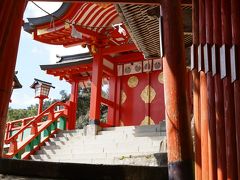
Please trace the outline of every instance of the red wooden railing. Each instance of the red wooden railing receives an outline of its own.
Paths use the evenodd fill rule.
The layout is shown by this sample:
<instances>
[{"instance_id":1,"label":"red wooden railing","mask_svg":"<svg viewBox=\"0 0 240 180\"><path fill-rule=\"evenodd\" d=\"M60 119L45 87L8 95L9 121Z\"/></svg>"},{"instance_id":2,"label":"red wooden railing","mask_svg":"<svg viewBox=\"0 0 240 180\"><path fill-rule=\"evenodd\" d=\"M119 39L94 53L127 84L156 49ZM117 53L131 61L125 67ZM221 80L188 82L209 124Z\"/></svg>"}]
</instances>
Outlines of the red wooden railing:
<instances>
[{"instance_id":1,"label":"red wooden railing","mask_svg":"<svg viewBox=\"0 0 240 180\"><path fill-rule=\"evenodd\" d=\"M57 102L53 104L48 108L37 116L14 121L7 123L6 128L5 141L5 145L9 145L8 152L4 153L4 157L8 158L27 159L45 143L51 137L61 129L66 129L66 119L68 116L68 112L69 106L62 102ZM65 107L61 110L57 111L54 110L59 106Z\"/></svg>"}]
</instances>

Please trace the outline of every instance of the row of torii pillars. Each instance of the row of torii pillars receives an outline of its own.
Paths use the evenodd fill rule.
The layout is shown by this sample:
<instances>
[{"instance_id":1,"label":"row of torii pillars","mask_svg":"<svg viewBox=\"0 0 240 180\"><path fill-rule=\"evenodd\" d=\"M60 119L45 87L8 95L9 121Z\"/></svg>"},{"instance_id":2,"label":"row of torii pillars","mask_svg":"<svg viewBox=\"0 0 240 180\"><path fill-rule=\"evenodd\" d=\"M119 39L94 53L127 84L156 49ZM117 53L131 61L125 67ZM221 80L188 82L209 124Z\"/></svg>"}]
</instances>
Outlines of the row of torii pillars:
<instances>
[{"instance_id":1,"label":"row of torii pillars","mask_svg":"<svg viewBox=\"0 0 240 180\"><path fill-rule=\"evenodd\" d=\"M113 2L129 3L154 4L161 3L163 14L164 42L164 54L163 63L164 85L166 113L167 131L168 157L169 179L193 179L193 161L192 144L186 97L186 87L184 74L186 74L185 61L185 54L183 34L182 12L180 0L151 0L153 1L145 0L122 0L114 1ZM0 25L1 29L0 34L0 157L2 157L4 136L7 112L10 98L12 82L14 73L19 42L23 15L27 1L25 0L2 0L0 3ZM96 103L96 112L99 106ZM100 2L98 1L85 1L88 2ZM107 2L106 0L102 2Z\"/></svg>"}]
</instances>

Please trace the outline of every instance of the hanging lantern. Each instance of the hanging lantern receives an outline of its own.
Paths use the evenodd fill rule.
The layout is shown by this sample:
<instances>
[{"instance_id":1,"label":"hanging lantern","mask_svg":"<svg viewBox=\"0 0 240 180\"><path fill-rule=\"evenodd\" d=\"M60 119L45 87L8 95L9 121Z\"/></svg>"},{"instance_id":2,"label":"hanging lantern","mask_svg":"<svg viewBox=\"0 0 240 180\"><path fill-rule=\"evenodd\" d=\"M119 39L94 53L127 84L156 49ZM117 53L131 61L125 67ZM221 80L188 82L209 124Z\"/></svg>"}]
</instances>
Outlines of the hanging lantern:
<instances>
[{"instance_id":1,"label":"hanging lantern","mask_svg":"<svg viewBox=\"0 0 240 180\"><path fill-rule=\"evenodd\" d=\"M30 86L31 88L35 89L35 98L48 98L49 92L50 92L50 88L55 88L51 83L43 81L38 79L34 79L34 83Z\"/></svg>"}]
</instances>

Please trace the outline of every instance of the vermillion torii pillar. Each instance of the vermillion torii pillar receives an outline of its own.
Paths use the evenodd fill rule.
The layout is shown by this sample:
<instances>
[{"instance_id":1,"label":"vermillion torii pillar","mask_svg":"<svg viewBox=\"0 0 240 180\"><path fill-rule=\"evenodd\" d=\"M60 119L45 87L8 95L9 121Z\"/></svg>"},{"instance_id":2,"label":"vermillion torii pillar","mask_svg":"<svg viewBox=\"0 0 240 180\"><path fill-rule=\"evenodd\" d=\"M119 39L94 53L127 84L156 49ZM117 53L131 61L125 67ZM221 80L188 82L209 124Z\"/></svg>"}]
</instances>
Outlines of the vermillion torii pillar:
<instances>
[{"instance_id":1,"label":"vermillion torii pillar","mask_svg":"<svg viewBox=\"0 0 240 180\"><path fill-rule=\"evenodd\" d=\"M11 89L14 73L18 48L19 41L23 15L25 7L25 0L17 0L19 1L11 0L2 0L0 8L0 25L1 29L0 34L0 88L0 157L2 157L3 148L3 144L5 131L6 119L9 101L10 101Z\"/></svg>"},{"instance_id":2,"label":"vermillion torii pillar","mask_svg":"<svg viewBox=\"0 0 240 180\"><path fill-rule=\"evenodd\" d=\"M176 179L180 180L193 179L193 163L192 142L190 130L190 122L187 111L186 91L185 76L186 72L185 61L185 54L183 32L183 22L181 9L179 0L163 0L161 3L163 11L164 42L164 57L163 62L164 84L165 100L166 112L167 135L168 153L168 157L169 179Z\"/></svg>"}]
</instances>

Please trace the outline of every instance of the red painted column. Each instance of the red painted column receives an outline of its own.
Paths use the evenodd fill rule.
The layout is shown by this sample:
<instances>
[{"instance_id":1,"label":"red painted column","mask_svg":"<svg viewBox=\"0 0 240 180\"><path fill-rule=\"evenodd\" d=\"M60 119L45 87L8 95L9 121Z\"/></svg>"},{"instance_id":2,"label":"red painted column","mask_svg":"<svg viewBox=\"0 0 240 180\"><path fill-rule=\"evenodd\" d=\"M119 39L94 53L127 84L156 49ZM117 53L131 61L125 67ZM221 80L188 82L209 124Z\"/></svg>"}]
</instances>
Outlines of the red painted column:
<instances>
[{"instance_id":1,"label":"red painted column","mask_svg":"<svg viewBox=\"0 0 240 180\"><path fill-rule=\"evenodd\" d=\"M95 124L99 125L100 121L100 111L101 95L102 81L103 67L103 63L102 48L98 48L96 54L94 54L93 61L92 77L91 90L90 109L90 124Z\"/></svg>"},{"instance_id":2,"label":"red painted column","mask_svg":"<svg viewBox=\"0 0 240 180\"><path fill-rule=\"evenodd\" d=\"M215 105L216 127L216 139L217 161L217 176L218 180L225 180L226 178L226 156L225 135L225 129L224 114L224 110L223 89L223 83L220 77L220 62L219 47L220 47L222 43L221 24L221 1L219 0L213 0L213 41L216 47L217 52L216 61L216 74L214 75L215 97Z\"/></svg>"},{"instance_id":3,"label":"red painted column","mask_svg":"<svg viewBox=\"0 0 240 180\"><path fill-rule=\"evenodd\" d=\"M76 116L77 110L78 96L79 86L79 82L78 80L74 80L71 85L71 92L69 104L70 107L69 112L69 118L67 122L67 129L70 130L74 130L76 127L76 122L77 118Z\"/></svg>"},{"instance_id":4,"label":"red painted column","mask_svg":"<svg viewBox=\"0 0 240 180\"><path fill-rule=\"evenodd\" d=\"M193 110L195 126L194 128L195 136L195 179L197 180L201 180L202 178L202 171L201 152L201 120L200 116L201 112L200 105L200 77L199 75L197 66L198 62L197 48L199 44L199 1L197 0L193 0L193 32L194 58L194 69L192 70L193 80Z\"/></svg>"},{"instance_id":5,"label":"red painted column","mask_svg":"<svg viewBox=\"0 0 240 180\"><path fill-rule=\"evenodd\" d=\"M193 179L193 165L192 140L190 130L190 124L187 107L186 86L185 76L186 72L185 61L185 54L183 34L182 13L179 0L162 0L163 17L164 37L164 49L163 68L164 78L165 106L167 133L168 155L168 163L169 179L176 179L180 180Z\"/></svg>"},{"instance_id":6,"label":"red painted column","mask_svg":"<svg viewBox=\"0 0 240 180\"><path fill-rule=\"evenodd\" d=\"M208 135L209 131L208 122L208 115L209 111L208 106L208 101L207 82L207 78L202 65L200 73L200 95L201 121L201 147L202 167L202 179L204 180L208 180L209 178L209 166L208 147ZM205 5L205 1L203 0L199 0L199 39L201 46L205 45L206 41L206 32ZM201 55L202 59L198 60L202 62L201 64L203 64L203 47L201 47L202 49Z\"/></svg>"},{"instance_id":7,"label":"red painted column","mask_svg":"<svg viewBox=\"0 0 240 180\"><path fill-rule=\"evenodd\" d=\"M236 59L237 69L239 71L240 70L239 67L240 63L239 61L240 53L239 55L240 41L240 26L239 28L240 22L240 1L238 0L231 0L231 11L232 29L232 44L238 46L237 53L237 58L239 59ZM234 94L235 112L235 120L236 136L237 154L238 178L240 178L240 130L239 132L240 126L240 81L239 79L234 82ZM240 73L238 71L238 77L239 78Z\"/></svg>"},{"instance_id":8,"label":"red painted column","mask_svg":"<svg viewBox=\"0 0 240 180\"><path fill-rule=\"evenodd\" d=\"M109 84L109 100L113 102L114 104L114 106L112 107L108 107L108 111L107 124L111 125L112 126L116 126L116 107L117 91L117 78L119 77L115 76L112 76L114 77L110 77Z\"/></svg>"},{"instance_id":9,"label":"red painted column","mask_svg":"<svg viewBox=\"0 0 240 180\"><path fill-rule=\"evenodd\" d=\"M6 8L1 10L1 19L5 19L0 21L0 25L1 29L0 33L0 37L4 37L0 41L0 98L0 153L0 157L2 157L3 147L4 136L5 132L6 118L7 114L8 106L10 99L12 84L17 54L19 41L23 15L25 6L25 0L20 0L13 5L14 0L2 0L1 4L4 6L9 4L8 8Z\"/></svg>"},{"instance_id":10,"label":"red painted column","mask_svg":"<svg viewBox=\"0 0 240 180\"><path fill-rule=\"evenodd\" d=\"M40 114L43 110L43 104L44 98L43 97L39 97L39 103L38 110L38 114Z\"/></svg>"},{"instance_id":11,"label":"red painted column","mask_svg":"<svg viewBox=\"0 0 240 180\"><path fill-rule=\"evenodd\" d=\"M212 69L211 64L212 64L210 51L213 44L213 5L212 1L208 0L205 0L206 12L205 11L206 17L206 39L207 47L209 51L210 52L206 54L207 58L205 60L209 67L208 71L207 72L205 68L205 72L207 73L207 81L208 101L208 124L209 128L208 141L208 147L209 167L209 180L216 180L217 178L217 167L216 146L216 127L215 106L215 91L213 78L212 73Z\"/></svg>"},{"instance_id":12,"label":"red painted column","mask_svg":"<svg viewBox=\"0 0 240 180\"><path fill-rule=\"evenodd\" d=\"M224 99L224 109L225 129L226 151L227 178L232 179L237 179L237 169L236 140L235 125L234 104L234 97L233 84L231 83L230 70L230 57L228 47L232 44L231 21L231 5L229 1L230 0L221 0L221 4L222 30L222 44L226 44L227 48L226 49L227 52L226 57L226 62L227 68L226 66L227 76L223 79Z\"/></svg>"}]
</instances>

